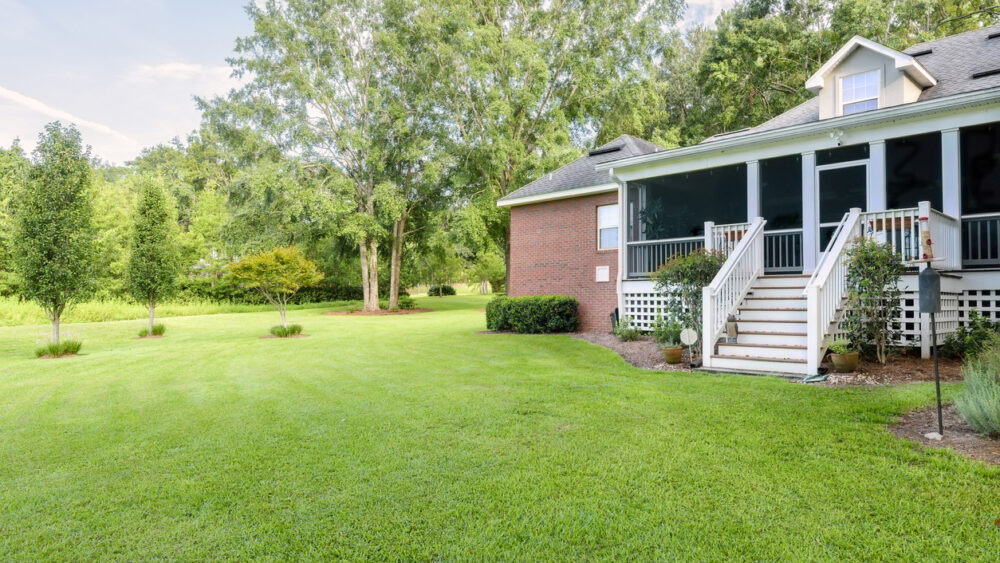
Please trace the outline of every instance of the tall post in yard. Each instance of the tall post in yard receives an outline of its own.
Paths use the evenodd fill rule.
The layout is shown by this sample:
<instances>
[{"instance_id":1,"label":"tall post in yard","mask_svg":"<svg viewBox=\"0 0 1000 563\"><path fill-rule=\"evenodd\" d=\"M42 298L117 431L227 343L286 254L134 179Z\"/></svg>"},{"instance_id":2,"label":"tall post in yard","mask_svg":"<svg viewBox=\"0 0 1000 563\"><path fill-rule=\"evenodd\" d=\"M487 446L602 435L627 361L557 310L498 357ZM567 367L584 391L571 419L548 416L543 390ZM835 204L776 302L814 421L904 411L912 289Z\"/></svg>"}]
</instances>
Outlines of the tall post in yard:
<instances>
[{"instance_id":1,"label":"tall post in yard","mask_svg":"<svg viewBox=\"0 0 1000 563\"><path fill-rule=\"evenodd\" d=\"M940 275L929 265L919 273L919 290L920 312L930 314L931 336L931 342L934 364L934 370L938 417L938 434L943 436L943 424L938 359L935 314L940 312Z\"/></svg>"}]
</instances>

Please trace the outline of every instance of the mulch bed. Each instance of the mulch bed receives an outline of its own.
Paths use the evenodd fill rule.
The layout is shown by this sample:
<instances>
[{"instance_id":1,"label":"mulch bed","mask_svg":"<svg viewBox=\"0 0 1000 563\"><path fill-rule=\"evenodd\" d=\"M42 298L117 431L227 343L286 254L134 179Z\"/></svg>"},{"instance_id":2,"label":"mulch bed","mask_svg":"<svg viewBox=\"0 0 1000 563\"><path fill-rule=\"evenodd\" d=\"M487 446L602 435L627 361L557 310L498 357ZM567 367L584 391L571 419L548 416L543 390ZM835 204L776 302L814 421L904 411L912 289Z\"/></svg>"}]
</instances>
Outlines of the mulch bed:
<instances>
[{"instance_id":1,"label":"mulch bed","mask_svg":"<svg viewBox=\"0 0 1000 563\"><path fill-rule=\"evenodd\" d=\"M47 354L42 356L37 357L36 359L60 359L65 358L78 357L78 354L65 354L57 356Z\"/></svg>"},{"instance_id":2,"label":"mulch bed","mask_svg":"<svg viewBox=\"0 0 1000 563\"><path fill-rule=\"evenodd\" d=\"M350 310L348 311L330 311L322 313L323 315L336 316L380 316L401 315L433 312L433 309L425 308L413 308L409 309L403 309L393 310L381 309L377 311Z\"/></svg>"},{"instance_id":3,"label":"mulch bed","mask_svg":"<svg viewBox=\"0 0 1000 563\"><path fill-rule=\"evenodd\" d=\"M896 424L890 425L889 430L898 437L917 442L925 447L950 449L969 458L1000 465L1000 440L979 436L960 416L952 404L943 407L943 421L944 431L942 440L932 440L924 437L926 433L937 432L938 428L936 406L912 411L904 414Z\"/></svg>"},{"instance_id":4,"label":"mulch bed","mask_svg":"<svg viewBox=\"0 0 1000 563\"><path fill-rule=\"evenodd\" d=\"M266 335L262 335L258 338L265 339L278 338L282 339L303 338L310 336L306 334L296 334L283 337L275 336L277 335L268 334Z\"/></svg>"},{"instance_id":5,"label":"mulch bed","mask_svg":"<svg viewBox=\"0 0 1000 563\"><path fill-rule=\"evenodd\" d=\"M155 339L162 338L166 335L146 335L148 336L142 336L136 338L138 339Z\"/></svg>"},{"instance_id":6,"label":"mulch bed","mask_svg":"<svg viewBox=\"0 0 1000 563\"><path fill-rule=\"evenodd\" d=\"M622 342L613 333L593 332L571 333L572 337L611 349L620 355L625 361L634 366L645 369L664 371L678 371L687 372L691 371L688 350L684 349L682 355L682 363L676 364L667 364L664 360L663 352L657 343L649 337L642 337L637 340L629 342Z\"/></svg>"},{"instance_id":7,"label":"mulch bed","mask_svg":"<svg viewBox=\"0 0 1000 563\"><path fill-rule=\"evenodd\" d=\"M918 350L890 357L885 365L862 360L857 373L843 374L834 373L832 364L824 364L830 371L829 379L819 384L832 386L869 385L879 385L905 383L934 381L934 366L933 359L920 359ZM939 369L941 382L959 382L963 380L961 373L961 360L954 358L939 358Z\"/></svg>"}]
</instances>

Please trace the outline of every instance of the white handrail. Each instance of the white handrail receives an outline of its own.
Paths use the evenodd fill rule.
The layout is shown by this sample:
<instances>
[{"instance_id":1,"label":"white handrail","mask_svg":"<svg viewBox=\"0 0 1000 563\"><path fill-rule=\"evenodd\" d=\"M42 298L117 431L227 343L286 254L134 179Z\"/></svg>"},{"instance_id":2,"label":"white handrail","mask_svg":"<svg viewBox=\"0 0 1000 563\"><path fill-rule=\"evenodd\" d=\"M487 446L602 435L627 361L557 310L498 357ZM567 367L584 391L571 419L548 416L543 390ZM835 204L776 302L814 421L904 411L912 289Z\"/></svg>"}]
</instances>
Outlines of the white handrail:
<instances>
[{"instance_id":1,"label":"white handrail","mask_svg":"<svg viewBox=\"0 0 1000 563\"><path fill-rule=\"evenodd\" d=\"M830 334L847 294L846 273L847 275L846 248L861 235L861 210L853 207L843 218L826 250L804 290L807 300L807 374L816 374L826 348L826 338Z\"/></svg>"},{"instance_id":2,"label":"white handrail","mask_svg":"<svg viewBox=\"0 0 1000 563\"><path fill-rule=\"evenodd\" d=\"M759 217L750 224L709 286L703 288L702 334L703 340L703 351L702 358L704 367L710 367L716 342L726 324L728 316L733 313L745 297L753 283L764 271L764 255L763 232L766 221Z\"/></svg>"},{"instance_id":3,"label":"white handrail","mask_svg":"<svg viewBox=\"0 0 1000 563\"><path fill-rule=\"evenodd\" d=\"M940 263L935 265L936 269L955 270L961 269L961 228L960 221L956 218L933 209L929 209L929 203L921 202L921 215L923 215L926 207L928 211L928 223L932 244L932 248L935 256L943 259Z\"/></svg>"}]
</instances>

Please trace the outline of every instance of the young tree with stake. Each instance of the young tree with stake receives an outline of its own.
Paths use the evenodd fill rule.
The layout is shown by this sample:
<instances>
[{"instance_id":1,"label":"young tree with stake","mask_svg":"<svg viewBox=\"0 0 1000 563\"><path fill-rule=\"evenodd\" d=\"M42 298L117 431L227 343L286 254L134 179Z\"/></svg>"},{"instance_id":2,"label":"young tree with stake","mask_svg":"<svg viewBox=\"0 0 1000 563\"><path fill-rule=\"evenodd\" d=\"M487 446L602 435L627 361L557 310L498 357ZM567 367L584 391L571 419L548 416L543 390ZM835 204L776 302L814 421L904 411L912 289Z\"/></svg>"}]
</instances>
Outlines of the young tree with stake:
<instances>
[{"instance_id":1,"label":"young tree with stake","mask_svg":"<svg viewBox=\"0 0 1000 563\"><path fill-rule=\"evenodd\" d=\"M153 335L156 304L171 296L175 291L179 265L179 252L175 230L176 222L163 182L159 177L143 176L139 182L140 191L138 203L134 214L132 238L127 273L127 284L129 291L135 299L148 305L148 334Z\"/></svg>"},{"instance_id":2,"label":"young tree with stake","mask_svg":"<svg viewBox=\"0 0 1000 563\"><path fill-rule=\"evenodd\" d=\"M35 301L42 307L52 326L52 344L58 346L60 337L60 319L67 306L90 295L93 283L96 259L95 234L92 222L93 209L89 147L84 148L78 130L73 126L64 127L57 121L46 126L33 153L33 164L13 203L15 219L13 246L14 264L23 281L22 290L24 297Z\"/></svg>"}]
</instances>

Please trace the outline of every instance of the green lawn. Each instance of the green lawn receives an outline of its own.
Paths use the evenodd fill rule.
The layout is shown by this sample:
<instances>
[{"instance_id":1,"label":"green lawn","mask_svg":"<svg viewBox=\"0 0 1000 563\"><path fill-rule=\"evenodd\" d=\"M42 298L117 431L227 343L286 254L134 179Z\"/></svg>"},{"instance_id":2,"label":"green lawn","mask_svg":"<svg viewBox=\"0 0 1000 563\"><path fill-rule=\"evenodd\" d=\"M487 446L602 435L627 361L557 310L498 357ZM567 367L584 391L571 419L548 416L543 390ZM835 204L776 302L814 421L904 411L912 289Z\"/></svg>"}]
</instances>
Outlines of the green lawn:
<instances>
[{"instance_id":1,"label":"green lawn","mask_svg":"<svg viewBox=\"0 0 1000 563\"><path fill-rule=\"evenodd\" d=\"M631 368L610 351L564 336L483 335L483 297L421 299L438 312L395 317L322 316L316 308L293 312L310 338L258 340L276 320L276 314L252 313L167 319L167 339L136 341L137 321L73 325L85 345L80 358L33 360L34 341L48 332L45 326L0 328L0 560L294 559L471 560L721 560L996 560L1000 551L1000 470L944 451L926 451L892 436L885 427L899 412L933 401L929 384L869 389L833 389L799 385L775 378L650 372Z\"/></svg>"}]
</instances>

